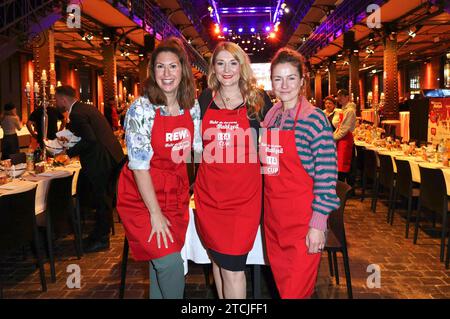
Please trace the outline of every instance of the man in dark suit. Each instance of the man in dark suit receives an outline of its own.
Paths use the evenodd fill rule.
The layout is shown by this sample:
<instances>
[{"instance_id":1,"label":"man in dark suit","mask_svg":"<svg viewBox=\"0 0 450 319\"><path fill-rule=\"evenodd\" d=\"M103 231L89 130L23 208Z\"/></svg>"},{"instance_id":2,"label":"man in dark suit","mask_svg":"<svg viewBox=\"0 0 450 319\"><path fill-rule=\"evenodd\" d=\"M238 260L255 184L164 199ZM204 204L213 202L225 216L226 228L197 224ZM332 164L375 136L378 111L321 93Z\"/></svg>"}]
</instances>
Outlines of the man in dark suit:
<instances>
[{"instance_id":1,"label":"man in dark suit","mask_svg":"<svg viewBox=\"0 0 450 319\"><path fill-rule=\"evenodd\" d=\"M67 150L67 155L70 157L79 156L82 168L90 183L95 197L96 205L96 220L94 229L86 240L84 246L85 252L91 252L109 249L109 234L111 226L110 223L112 211L112 204L115 187L115 179L118 173L118 170L124 159L124 155L121 146L104 116L93 106L84 104L77 101L74 88L68 86L61 86L56 88L56 105L61 112L68 112L68 119L66 127L75 135L81 138L79 142Z\"/></svg>"}]
</instances>

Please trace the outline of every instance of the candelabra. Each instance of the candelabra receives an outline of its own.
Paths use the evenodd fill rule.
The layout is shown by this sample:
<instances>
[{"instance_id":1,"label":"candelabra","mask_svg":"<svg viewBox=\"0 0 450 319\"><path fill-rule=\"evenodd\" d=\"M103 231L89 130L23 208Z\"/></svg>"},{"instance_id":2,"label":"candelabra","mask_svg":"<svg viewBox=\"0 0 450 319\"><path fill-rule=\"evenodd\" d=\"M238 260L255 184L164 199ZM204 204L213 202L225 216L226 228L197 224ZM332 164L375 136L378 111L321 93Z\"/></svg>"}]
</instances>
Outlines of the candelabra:
<instances>
[{"instance_id":1,"label":"candelabra","mask_svg":"<svg viewBox=\"0 0 450 319\"><path fill-rule=\"evenodd\" d=\"M47 78L46 71L43 69L42 74L40 81L42 86L40 87L37 81L34 82L33 93L33 100L34 110L38 107L43 107L41 122L41 128L42 138L44 142L47 137L48 123L48 119L47 108L54 99L55 89L53 85L50 85L50 100L48 97L46 92L47 82ZM31 100L31 87L28 81L25 88L25 92L27 97L27 106L30 110ZM46 152L47 151L43 150L42 154L44 162L46 159ZM40 92L40 88L42 88L42 93Z\"/></svg>"}]
</instances>

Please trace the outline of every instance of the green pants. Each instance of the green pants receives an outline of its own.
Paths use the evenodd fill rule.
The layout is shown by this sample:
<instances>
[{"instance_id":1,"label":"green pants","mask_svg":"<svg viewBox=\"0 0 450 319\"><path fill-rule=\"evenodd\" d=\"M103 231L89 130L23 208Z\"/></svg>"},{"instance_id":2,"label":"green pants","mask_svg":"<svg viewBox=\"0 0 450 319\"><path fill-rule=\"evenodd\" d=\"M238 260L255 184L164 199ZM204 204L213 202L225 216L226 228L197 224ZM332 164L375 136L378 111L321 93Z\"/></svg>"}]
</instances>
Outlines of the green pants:
<instances>
[{"instance_id":1,"label":"green pants","mask_svg":"<svg viewBox=\"0 0 450 319\"><path fill-rule=\"evenodd\" d=\"M176 252L157 259L152 260L149 262L150 282L150 299L183 299L184 295L185 282L183 262L180 252Z\"/></svg>"}]
</instances>

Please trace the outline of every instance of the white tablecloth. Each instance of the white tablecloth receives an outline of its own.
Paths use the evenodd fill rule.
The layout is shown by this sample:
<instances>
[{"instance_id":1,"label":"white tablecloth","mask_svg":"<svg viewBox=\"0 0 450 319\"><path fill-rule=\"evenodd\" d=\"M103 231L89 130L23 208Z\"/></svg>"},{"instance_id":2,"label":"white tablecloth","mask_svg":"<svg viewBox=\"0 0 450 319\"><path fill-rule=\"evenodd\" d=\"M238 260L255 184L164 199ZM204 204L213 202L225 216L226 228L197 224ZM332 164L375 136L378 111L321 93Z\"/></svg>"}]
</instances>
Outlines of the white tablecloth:
<instances>
[{"instance_id":1,"label":"white tablecloth","mask_svg":"<svg viewBox=\"0 0 450 319\"><path fill-rule=\"evenodd\" d=\"M206 251L198 236L195 225L195 218L192 207L189 209L190 217L186 237L185 244L181 251L181 255L184 261L185 275L188 271L188 265L187 261L190 260L198 264L206 264L211 263ZM260 227L259 227L252 250L249 253L247 260L247 264L256 265L261 265L268 264L267 259L264 254L261 234Z\"/></svg>"},{"instance_id":2,"label":"white tablecloth","mask_svg":"<svg viewBox=\"0 0 450 319\"><path fill-rule=\"evenodd\" d=\"M34 176L25 173L22 179L15 179L11 182L0 186L0 196L8 194L24 192L37 185L36 194L35 213L39 214L45 211L46 207L46 198L51 179L68 176L75 172L74 178L72 184L72 194L76 195L76 188L79 172L81 168L79 164L72 164L65 167L58 167L53 170Z\"/></svg>"}]
</instances>

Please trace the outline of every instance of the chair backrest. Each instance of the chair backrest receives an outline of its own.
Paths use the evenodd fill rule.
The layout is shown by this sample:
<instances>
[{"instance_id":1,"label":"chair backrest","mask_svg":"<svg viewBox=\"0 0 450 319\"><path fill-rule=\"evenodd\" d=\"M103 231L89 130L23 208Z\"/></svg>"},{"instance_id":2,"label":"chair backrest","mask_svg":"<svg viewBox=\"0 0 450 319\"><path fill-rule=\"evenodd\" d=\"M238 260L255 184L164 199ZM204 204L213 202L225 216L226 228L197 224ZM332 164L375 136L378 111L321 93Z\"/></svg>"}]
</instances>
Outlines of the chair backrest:
<instances>
[{"instance_id":1,"label":"chair backrest","mask_svg":"<svg viewBox=\"0 0 450 319\"><path fill-rule=\"evenodd\" d=\"M330 214L328 221L329 228L334 234L341 244L342 245L346 245L345 229L344 224L344 213L348 192L352 189L349 185L341 181L337 181L336 188L336 193L340 200L340 205L338 209Z\"/></svg>"},{"instance_id":2,"label":"chair backrest","mask_svg":"<svg viewBox=\"0 0 450 319\"><path fill-rule=\"evenodd\" d=\"M442 212L444 209L447 210L447 195L445 179L442 170L438 169L430 168L419 166L421 179L420 190L420 205L429 209L436 212Z\"/></svg>"},{"instance_id":3,"label":"chair backrest","mask_svg":"<svg viewBox=\"0 0 450 319\"><path fill-rule=\"evenodd\" d=\"M396 181L396 185L399 195L401 195L405 197L409 197L411 193L413 185L412 175L411 168L409 161L405 160L401 160L396 158L394 158L396 164L397 170Z\"/></svg>"},{"instance_id":4,"label":"chair backrest","mask_svg":"<svg viewBox=\"0 0 450 319\"><path fill-rule=\"evenodd\" d=\"M74 175L72 174L69 176L52 179L50 182L47 197L47 226L51 226L51 232L58 236L62 236L73 231L71 217L73 212L72 183Z\"/></svg>"},{"instance_id":5,"label":"chair backrest","mask_svg":"<svg viewBox=\"0 0 450 319\"><path fill-rule=\"evenodd\" d=\"M36 221L35 208L36 186L31 189L24 192L0 196L0 253L6 253L11 250L19 248L33 240L33 231L37 230Z\"/></svg>"},{"instance_id":6,"label":"chair backrest","mask_svg":"<svg viewBox=\"0 0 450 319\"><path fill-rule=\"evenodd\" d=\"M378 154L379 160L380 160L379 181L382 186L389 188L393 185L394 177L394 172L392 158L390 155Z\"/></svg>"},{"instance_id":7,"label":"chair backrest","mask_svg":"<svg viewBox=\"0 0 450 319\"><path fill-rule=\"evenodd\" d=\"M368 177L375 180L377 172L378 168L377 161L377 157L376 152L372 150L364 149L363 154L364 152L364 174Z\"/></svg>"},{"instance_id":8,"label":"chair backrest","mask_svg":"<svg viewBox=\"0 0 450 319\"><path fill-rule=\"evenodd\" d=\"M26 154L22 152L18 152L20 153L10 154L11 163L12 165L16 165L22 163L26 163Z\"/></svg>"},{"instance_id":9,"label":"chair backrest","mask_svg":"<svg viewBox=\"0 0 450 319\"><path fill-rule=\"evenodd\" d=\"M362 146L355 145L356 166L357 168L362 171L364 167L364 149L366 149Z\"/></svg>"}]
</instances>

